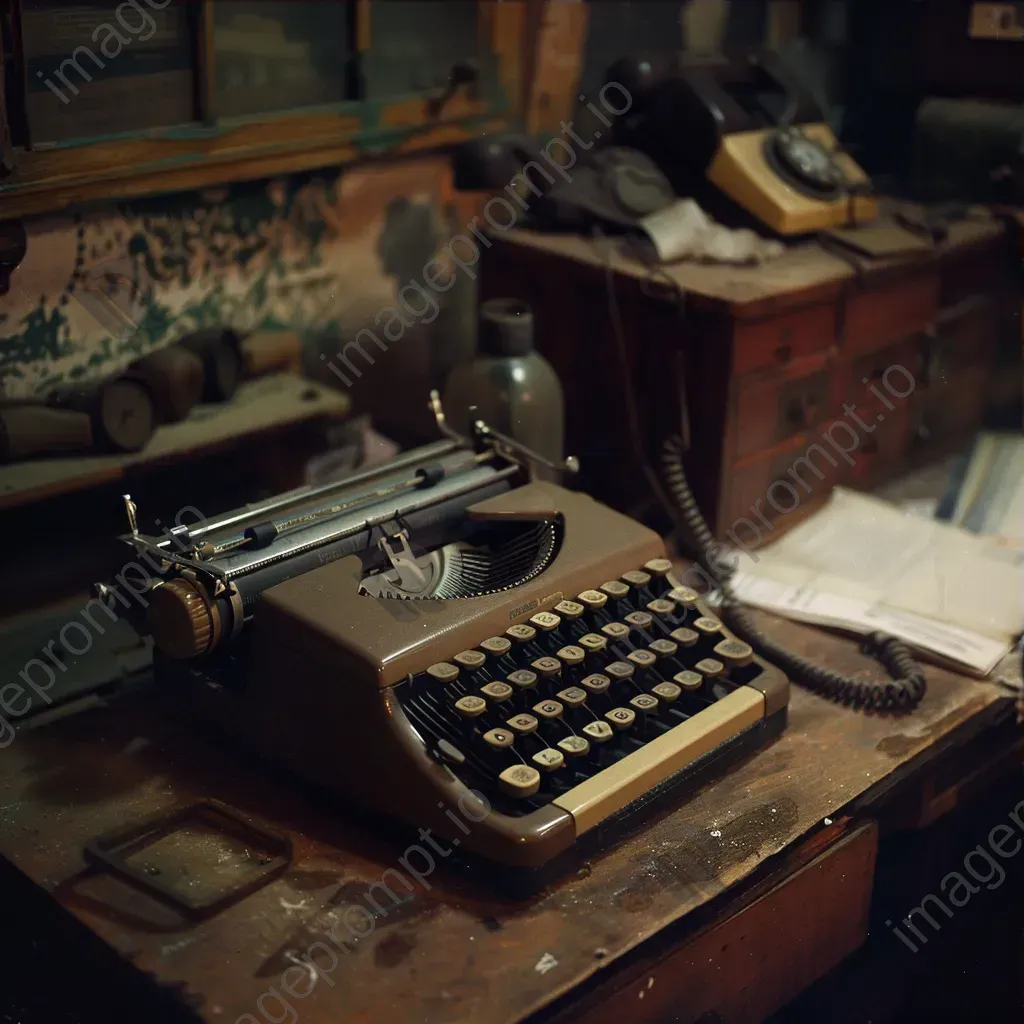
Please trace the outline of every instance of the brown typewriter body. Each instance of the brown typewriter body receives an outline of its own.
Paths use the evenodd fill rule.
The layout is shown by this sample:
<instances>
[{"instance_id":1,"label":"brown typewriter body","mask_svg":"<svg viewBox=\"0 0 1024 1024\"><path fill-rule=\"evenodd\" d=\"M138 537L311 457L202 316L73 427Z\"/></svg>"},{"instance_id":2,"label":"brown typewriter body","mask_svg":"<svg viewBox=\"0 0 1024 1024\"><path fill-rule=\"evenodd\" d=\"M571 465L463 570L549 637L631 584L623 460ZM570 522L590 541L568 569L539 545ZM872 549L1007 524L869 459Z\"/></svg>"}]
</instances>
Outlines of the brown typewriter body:
<instances>
[{"instance_id":1,"label":"brown typewriter body","mask_svg":"<svg viewBox=\"0 0 1024 1024\"><path fill-rule=\"evenodd\" d=\"M785 675L756 658L732 691L623 758L552 797L541 794L524 803L485 785L470 765L484 727L492 728L544 697L541 691L501 706L489 702L486 715L454 723L449 746L469 757L461 765L408 711L407 695L425 687L446 702L445 687L426 672L432 665L451 663L457 652L477 652L485 638L503 638L510 627L529 623L540 611L555 615L558 606L665 555L663 541L652 531L582 494L534 481L467 507L471 521L552 520L561 523L561 541L552 562L537 577L499 593L449 600L378 598L358 592L365 567L357 554L344 557L270 587L262 593L253 612L241 687L209 686L216 659L196 662L183 677L180 662L163 661L161 674L190 691L199 709L271 762L358 807L433 832L490 861L528 870L546 865L629 808L642 804L648 793L743 738L756 742L784 723L789 690ZM488 656L490 680L507 677L510 662ZM480 690L462 668L460 688L449 697ZM567 676L549 684L548 691L558 691L571 681ZM688 611L691 620L707 610L696 606ZM518 663L535 661L536 649Z\"/></svg>"}]
</instances>

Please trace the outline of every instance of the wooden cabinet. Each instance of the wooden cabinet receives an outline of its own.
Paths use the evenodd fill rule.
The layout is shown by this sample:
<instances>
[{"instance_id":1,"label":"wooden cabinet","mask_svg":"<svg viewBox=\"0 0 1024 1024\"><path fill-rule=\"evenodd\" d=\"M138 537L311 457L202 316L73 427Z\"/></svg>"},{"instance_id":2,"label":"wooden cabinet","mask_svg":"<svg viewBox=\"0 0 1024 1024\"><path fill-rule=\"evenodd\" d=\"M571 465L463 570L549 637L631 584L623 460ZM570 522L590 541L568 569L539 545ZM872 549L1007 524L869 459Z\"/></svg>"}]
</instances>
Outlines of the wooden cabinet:
<instances>
[{"instance_id":1,"label":"wooden cabinet","mask_svg":"<svg viewBox=\"0 0 1024 1024\"><path fill-rule=\"evenodd\" d=\"M59 0L1 0L0 155L7 135L11 159L0 159L0 219L45 212L94 199L131 196L322 167L383 153L422 150L506 126L522 112L520 70L525 49L525 0L503 3L445 0L161 0L96 0L88 4Z\"/></svg>"},{"instance_id":2,"label":"wooden cabinet","mask_svg":"<svg viewBox=\"0 0 1024 1024\"><path fill-rule=\"evenodd\" d=\"M616 318L609 315L607 256L585 239L518 231L496 232L484 256L483 295L514 295L533 304L540 349L561 375L567 394L567 450L582 458L584 488L620 508L638 509L648 488L634 433L652 466L664 435L689 427L688 475L698 501L720 538L734 528L775 536L820 506L837 483L866 489L965 442L982 419L1001 333L1014 325L1009 277L1012 261L999 221L954 223L948 242L923 255L852 266L812 245L796 245L767 267L712 267L681 263L656 274L627 259L617 260L614 284L624 338L616 338Z\"/></svg>"}]
</instances>

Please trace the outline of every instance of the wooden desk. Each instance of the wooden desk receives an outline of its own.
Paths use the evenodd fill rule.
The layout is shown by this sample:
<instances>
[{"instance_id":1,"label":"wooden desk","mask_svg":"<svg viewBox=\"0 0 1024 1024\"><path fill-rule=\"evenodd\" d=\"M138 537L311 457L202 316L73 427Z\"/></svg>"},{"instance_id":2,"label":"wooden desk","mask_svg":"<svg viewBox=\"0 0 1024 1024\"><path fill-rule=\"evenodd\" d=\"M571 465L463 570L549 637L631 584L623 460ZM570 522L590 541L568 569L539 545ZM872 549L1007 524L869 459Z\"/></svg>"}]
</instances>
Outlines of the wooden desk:
<instances>
[{"instance_id":1,"label":"wooden desk","mask_svg":"<svg viewBox=\"0 0 1024 1024\"><path fill-rule=\"evenodd\" d=\"M864 937L878 835L889 827L925 823L955 806L997 766L1020 754L1012 704L996 687L934 668L924 704L906 719L853 713L795 689L789 727L781 738L557 887L518 906L495 898L442 866L417 890L376 918L374 930L317 981L305 999L289 999L301 1024L516 1022L535 1016L607 1021L695 1020L710 1010L730 1021L758 1021L857 947ZM71 717L19 736L0 756L0 853L136 970L176 989L204 1022L291 1020L270 1000L262 1016L256 1002L270 987L282 991L282 977L404 852L405 847L355 823L143 700ZM215 797L294 840L294 859L286 874L211 919L193 925L113 878L85 870L81 849L88 838L187 800ZM74 965L49 936L44 959L32 952L37 916L21 915L8 893L5 929L23 963L6 961L10 978L33 970L50 979L66 977ZM878 671L848 642L793 623L775 623L780 640L843 671ZM111 1007L125 987L106 976L96 983L105 1023L120 1020ZM311 973L301 966L287 976L293 990L302 992Z\"/></svg>"}]
</instances>

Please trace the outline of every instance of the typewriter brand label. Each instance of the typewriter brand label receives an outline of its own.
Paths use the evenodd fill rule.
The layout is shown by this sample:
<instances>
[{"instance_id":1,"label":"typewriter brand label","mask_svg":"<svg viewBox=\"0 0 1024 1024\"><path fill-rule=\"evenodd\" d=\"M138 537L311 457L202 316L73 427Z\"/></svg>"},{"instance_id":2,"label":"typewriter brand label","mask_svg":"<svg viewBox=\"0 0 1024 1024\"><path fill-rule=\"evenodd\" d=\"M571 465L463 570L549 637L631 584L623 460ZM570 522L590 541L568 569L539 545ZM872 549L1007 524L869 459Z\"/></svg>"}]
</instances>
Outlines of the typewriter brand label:
<instances>
[{"instance_id":1,"label":"typewriter brand label","mask_svg":"<svg viewBox=\"0 0 1024 1024\"><path fill-rule=\"evenodd\" d=\"M522 615L535 609L539 606L540 602L539 600L535 599L514 609L509 616L510 621L515 619Z\"/></svg>"}]
</instances>

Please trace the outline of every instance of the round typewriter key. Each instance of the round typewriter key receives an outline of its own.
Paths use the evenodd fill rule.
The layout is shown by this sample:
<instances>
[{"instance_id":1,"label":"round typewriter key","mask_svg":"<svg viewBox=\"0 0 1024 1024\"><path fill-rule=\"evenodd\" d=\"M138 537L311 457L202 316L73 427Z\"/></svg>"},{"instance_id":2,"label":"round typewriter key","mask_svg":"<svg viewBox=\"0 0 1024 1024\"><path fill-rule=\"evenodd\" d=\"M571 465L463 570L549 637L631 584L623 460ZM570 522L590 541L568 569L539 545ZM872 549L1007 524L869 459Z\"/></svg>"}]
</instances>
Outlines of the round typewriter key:
<instances>
[{"instance_id":1,"label":"round typewriter key","mask_svg":"<svg viewBox=\"0 0 1024 1024\"><path fill-rule=\"evenodd\" d=\"M539 703L531 709L539 719L550 721L561 718L564 708L560 702L553 700L547 700Z\"/></svg>"},{"instance_id":2,"label":"round typewriter key","mask_svg":"<svg viewBox=\"0 0 1024 1024\"><path fill-rule=\"evenodd\" d=\"M507 653L511 648L511 641L504 637L491 637L481 642L480 647L489 654L496 657L499 657Z\"/></svg>"},{"instance_id":3,"label":"round typewriter key","mask_svg":"<svg viewBox=\"0 0 1024 1024\"><path fill-rule=\"evenodd\" d=\"M678 652L678 645L670 640L664 639L658 639L651 642L649 648L657 656L663 658L672 657Z\"/></svg>"},{"instance_id":4,"label":"round typewriter key","mask_svg":"<svg viewBox=\"0 0 1024 1024\"><path fill-rule=\"evenodd\" d=\"M653 619L652 615L646 612L638 612L628 613L624 618L625 623L633 627L640 629L648 629L653 623Z\"/></svg>"},{"instance_id":5,"label":"round typewriter key","mask_svg":"<svg viewBox=\"0 0 1024 1024\"><path fill-rule=\"evenodd\" d=\"M600 590L607 594L610 598L618 600L627 597L629 593L629 587L619 580L605 582L600 586Z\"/></svg>"},{"instance_id":6,"label":"round typewriter key","mask_svg":"<svg viewBox=\"0 0 1024 1024\"><path fill-rule=\"evenodd\" d=\"M557 744L558 748L566 755L570 757L577 757L586 755L589 751L590 747L588 741L581 737L576 735L573 735L562 738Z\"/></svg>"},{"instance_id":7,"label":"round typewriter key","mask_svg":"<svg viewBox=\"0 0 1024 1024\"><path fill-rule=\"evenodd\" d=\"M539 612L530 617L529 621L535 627L541 630L548 631L555 629L560 625L561 621L559 616L550 612Z\"/></svg>"},{"instance_id":8,"label":"round typewriter key","mask_svg":"<svg viewBox=\"0 0 1024 1024\"><path fill-rule=\"evenodd\" d=\"M617 622L612 622L602 626L602 633L612 640L618 640L623 639L629 635L629 627L623 623Z\"/></svg>"},{"instance_id":9,"label":"round typewriter key","mask_svg":"<svg viewBox=\"0 0 1024 1024\"><path fill-rule=\"evenodd\" d=\"M590 653L595 653L604 649L607 645L608 641L606 637L593 633L588 633L578 639L578 644Z\"/></svg>"},{"instance_id":10,"label":"round typewriter key","mask_svg":"<svg viewBox=\"0 0 1024 1024\"><path fill-rule=\"evenodd\" d=\"M645 563L644 569L653 576L662 577L668 574L672 570L672 565L671 561L665 558L654 558Z\"/></svg>"},{"instance_id":11,"label":"round typewriter key","mask_svg":"<svg viewBox=\"0 0 1024 1024\"><path fill-rule=\"evenodd\" d=\"M611 739L613 735L613 730L607 722L601 721L593 721L586 724L582 729L589 741L597 743L604 743Z\"/></svg>"},{"instance_id":12,"label":"round typewriter key","mask_svg":"<svg viewBox=\"0 0 1024 1024\"><path fill-rule=\"evenodd\" d=\"M635 722L636 714L632 709L618 707L606 712L604 718L617 730L621 731L630 728Z\"/></svg>"},{"instance_id":13,"label":"round typewriter key","mask_svg":"<svg viewBox=\"0 0 1024 1024\"><path fill-rule=\"evenodd\" d=\"M683 691L692 692L700 689L703 682L703 677L697 672L690 670L685 670L673 676L673 680Z\"/></svg>"},{"instance_id":14,"label":"round typewriter key","mask_svg":"<svg viewBox=\"0 0 1024 1024\"><path fill-rule=\"evenodd\" d=\"M557 653L557 657L568 666L574 666L583 662L586 653L582 647L574 645L569 645L560 649Z\"/></svg>"},{"instance_id":15,"label":"round typewriter key","mask_svg":"<svg viewBox=\"0 0 1024 1024\"><path fill-rule=\"evenodd\" d=\"M711 658L706 658L697 662L694 668L708 678L716 678L723 675L725 671L725 667L722 662Z\"/></svg>"},{"instance_id":16,"label":"round typewriter key","mask_svg":"<svg viewBox=\"0 0 1024 1024\"><path fill-rule=\"evenodd\" d=\"M577 707L585 703L587 698L587 692L580 687L574 686L559 691L556 696L565 705L571 708Z\"/></svg>"},{"instance_id":17,"label":"round typewriter key","mask_svg":"<svg viewBox=\"0 0 1024 1024\"><path fill-rule=\"evenodd\" d=\"M624 681L632 678L634 671L633 665L627 662L620 661L616 661L607 665L604 670L607 675L612 679L616 681Z\"/></svg>"},{"instance_id":18,"label":"round typewriter key","mask_svg":"<svg viewBox=\"0 0 1024 1024\"><path fill-rule=\"evenodd\" d=\"M714 652L725 665L737 668L748 666L752 661L753 653L751 646L741 641L733 639L724 639L714 647Z\"/></svg>"},{"instance_id":19,"label":"round typewriter key","mask_svg":"<svg viewBox=\"0 0 1024 1024\"><path fill-rule=\"evenodd\" d=\"M630 707L639 712L646 714L650 714L656 711L658 707L658 700L654 697L648 694L640 694L629 700Z\"/></svg>"},{"instance_id":20,"label":"round typewriter key","mask_svg":"<svg viewBox=\"0 0 1024 1024\"><path fill-rule=\"evenodd\" d=\"M699 633L710 637L721 632L721 623L718 619L708 616L703 616L698 618L694 621L693 626Z\"/></svg>"},{"instance_id":21,"label":"round typewriter key","mask_svg":"<svg viewBox=\"0 0 1024 1024\"><path fill-rule=\"evenodd\" d=\"M592 611L602 608L607 602L607 595L597 590L586 590L578 595L578 601L583 604Z\"/></svg>"},{"instance_id":22,"label":"round typewriter key","mask_svg":"<svg viewBox=\"0 0 1024 1024\"><path fill-rule=\"evenodd\" d=\"M565 763L564 758L561 752L552 748L546 748L532 755L531 760L536 767L542 771L553 771L563 767Z\"/></svg>"},{"instance_id":23,"label":"round typewriter key","mask_svg":"<svg viewBox=\"0 0 1024 1024\"><path fill-rule=\"evenodd\" d=\"M496 702L500 703L509 699L513 693L513 687L507 683L499 681L492 681L481 687L481 693L486 697Z\"/></svg>"},{"instance_id":24,"label":"round typewriter key","mask_svg":"<svg viewBox=\"0 0 1024 1024\"><path fill-rule=\"evenodd\" d=\"M426 669L427 674L437 681L444 683L450 683L459 677L459 670L456 666L446 662L443 662L432 665Z\"/></svg>"},{"instance_id":25,"label":"round typewriter key","mask_svg":"<svg viewBox=\"0 0 1024 1024\"><path fill-rule=\"evenodd\" d=\"M536 673L532 671L523 669L511 672L507 677L509 682L519 689L528 689L533 687L537 684L538 677Z\"/></svg>"},{"instance_id":26,"label":"round typewriter key","mask_svg":"<svg viewBox=\"0 0 1024 1024\"><path fill-rule=\"evenodd\" d=\"M699 634L695 630L683 627L674 630L670 633L670 637L681 646L686 647L693 646L699 638Z\"/></svg>"},{"instance_id":27,"label":"round typewriter key","mask_svg":"<svg viewBox=\"0 0 1024 1024\"><path fill-rule=\"evenodd\" d=\"M608 676L599 673L595 673L588 676L581 681L581 686L592 694L601 694L607 692L610 685L610 680Z\"/></svg>"},{"instance_id":28,"label":"round typewriter key","mask_svg":"<svg viewBox=\"0 0 1024 1024\"><path fill-rule=\"evenodd\" d=\"M511 717L506 724L515 734L526 735L535 732L538 726L538 720L532 715L524 713Z\"/></svg>"},{"instance_id":29,"label":"round typewriter key","mask_svg":"<svg viewBox=\"0 0 1024 1024\"><path fill-rule=\"evenodd\" d=\"M674 613L676 609L674 602L664 599L656 599L647 603L646 607L649 612L656 615L668 615Z\"/></svg>"},{"instance_id":30,"label":"round typewriter key","mask_svg":"<svg viewBox=\"0 0 1024 1024\"><path fill-rule=\"evenodd\" d=\"M506 631L506 636L519 643L526 643L533 640L536 636L536 630L532 627L526 624L517 624L509 627Z\"/></svg>"},{"instance_id":31,"label":"round typewriter key","mask_svg":"<svg viewBox=\"0 0 1024 1024\"><path fill-rule=\"evenodd\" d=\"M681 688L674 683L668 682L662 682L653 687L652 691L658 698L667 703L672 703L680 698L681 692Z\"/></svg>"},{"instance_id":32,"label":"round typewriter key","mask_svg":"<svg viewBox=\"0 0 1024 1024\"><path fill-rule=\"evenodd\" d=\"M657 659L655 655L649 650L640 649L630 652L627 656L628 660L634 665L639 668L649 668L655 664Z\"/></svg>"},{"instance_id":33,"label":"round typewriter key","mask_svg":"<svg viewBox=\"0 0 1024 1024\"><path fill-rule=\"evenodd\" d=\"M494 728L483 734L483 740L491 747L497 749L506 749L512 747L514 743L514 736L512 732L508 730L499 728Z\"/></svg>"},{"instance_id":34,"label":"round typewriter key","mask_svg":"<svg viewBox=\"0 0 1024 1024\"><path fill-rule=\"evenodd\" d=\"M682 607L694 607L698 599L697 593L691 589L686 587L680 586L669 591L666 597Z\"/></svg>"},{"instance_id":35,"label":"round typewriter key","mask_svg":"<svg viewBox=\"0 0 1024 1024\"><path fill-rule=\"evenodd\" d=\"M470 718L477 717L483 714L487 709L487 702L481 697L473 695L468 695L461 698L455 702L455 707L462 716Z\"/></svg>"},{"instance_id":36,"label":"round typewriter key","mask_svg":"<svg viewBox=\"0 0 1024 1024\"><path fill-rule=\"evenodd\" d=\"M572 620L577 618L584 614L586 610L585 606L577 602L568 600L564 600L557 603L554 607L555 612L564 618Z\"/></svg>"},{"instance_id":37,"label":"round typewriter key","mask_svg":"<svg viewBox=\"0 0 1024 1024\"><path fill-rule=\"evenodd\" d=\"M499 776L499 782L502 789L508 795L518 798L524 798L534 795L540 787L540 774L537 769L523 764L518 764L505 769Z\"/></svg>"},{"instance_id":38,"label":"round typewriter key","mask_svg":"<svg viewBox=\"0 0 1024 1024\"><path fill-rule=\"evenodd\" d=\"M640 570L632 570L622 574L621 580L630 586L636 588L641 588L647 586L651 581L651 575Z\"/></svg>"},{"instance_id":39,"label":"round typewriter key","mask_svg":"<svg viewBox=\"0 0 1024 1024\"><path fill-rule=\"evenodd\" d=\"M537 659L531 663L531 668L540 675L546 677L551 677L558 674L562 668L562 664L557 658L546 656Z\"/></svg>"},{"instance_id":40,"label":"round typewriter key","mask_svg":"<svg viewBox=\"0 0 1024 1024\"><path fill-rule=\"evenodd\" d=\"M473 671L482 668L486 660L486 656L479 651L471 650L457 653L453 659L460 667L469 671Z\"/></svg>"}]
</instances>

